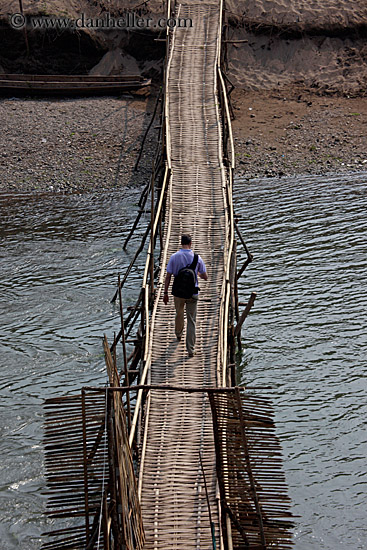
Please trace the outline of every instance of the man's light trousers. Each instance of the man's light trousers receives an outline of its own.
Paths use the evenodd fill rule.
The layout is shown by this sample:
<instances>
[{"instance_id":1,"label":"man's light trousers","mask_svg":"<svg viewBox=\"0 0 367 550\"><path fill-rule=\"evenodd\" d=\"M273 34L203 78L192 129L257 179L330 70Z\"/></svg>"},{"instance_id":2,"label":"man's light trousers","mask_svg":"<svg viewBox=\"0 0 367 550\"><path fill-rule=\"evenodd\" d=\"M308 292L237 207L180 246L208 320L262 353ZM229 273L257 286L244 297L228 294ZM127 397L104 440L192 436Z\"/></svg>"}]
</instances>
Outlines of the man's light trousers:
<instances>
[{"instance_id":1,"label":"man's light trousers","mask_svg":"<svg viewBox=\"0 0 367 550\"><path fill-rule=\"evenodd\" d=\"M198 298L193 298L187 299L174 296L174 302L176 311L175 324L175 332L177 337L181 337L184 329L184 312L186 304L187 329L186 332L186 347L189 354L193 354L196 340L196 319Z\"/></svg>"}]
</instances>

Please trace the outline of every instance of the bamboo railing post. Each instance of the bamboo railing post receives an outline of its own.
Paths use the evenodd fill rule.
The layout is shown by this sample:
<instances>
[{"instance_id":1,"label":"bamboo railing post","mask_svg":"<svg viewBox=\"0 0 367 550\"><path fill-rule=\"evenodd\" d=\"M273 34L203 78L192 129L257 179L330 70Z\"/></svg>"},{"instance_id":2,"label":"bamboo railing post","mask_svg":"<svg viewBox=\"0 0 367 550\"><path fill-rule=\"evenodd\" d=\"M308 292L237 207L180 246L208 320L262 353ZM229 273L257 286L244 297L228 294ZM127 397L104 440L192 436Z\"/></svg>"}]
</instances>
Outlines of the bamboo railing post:
<instances>
[{"instance_id":1,"label":"bamboo railing post","mask_svg":"<svg viewBox=\"0 0 367 550\"><path fill-rule=\"evenodd\" d=\"M145 343L146 337L145 316L145 295L148 289L144 288L142 289L142 293L141 312L140 310L141 316L141 325L142 343L141 341L142 347L142 360L140 366L139 384L143 372L144 370L144 357Z\"/></svg>"},{"instance_id":2,"label":"bamboo railing post","mask_svg":"<svg viewBox=\"0 0 367 550\"><path fill-rule=\"evenodd\" d=\"M231 378L232 385L236 384L235 383L235 347L234 324L234 320L238 321L237 316L237 312L238 304L237 306L236 283L236 240L234 240L233 245L232 255L230 269L230 277L231 299L231 308L230 312L229 325L228 329L229 333L228 335L230 343L229 348L230 351L229 362L232 366Z\"/></svg>"},{"instance_id":3,"label":"bamboo railing post","mask_svg":"<svg viewBox=\"0 0 367 550\"><path fill-rule=\"evenodd\" d=\"M106 490L103 496L103 498L101 514L102 514L102 527L104 542L104 546L103 550L110 550L110 546L109 525L109 520L108 507Z\"/></svg>"},{"instance_id":4,"label":"bamboo railing post","mask_svg":"<svg viewBox=\"0 0 367 550\"><path fill-rule=\"evenodd\" d=\"M215 528L215 525L212 519L211 509L209 497L207 484L205 471L200 450L199 451L199 455L200 463L202 471L204 483L206 497L208 509L209 516L210 528L212 540L213 550L216 550Z\"/></svg>"},{"instance_id":5,"label":"bamboo railing post","mask_svg":"<svg viewBox=\"0 0 367 550\"><path fill-rule=\"evenodd\" d=\"M130 386L129 378L126 349L125 332L123 312L123 308L122 297L120 275L118 279L119 301L120 309L121 333L122 337L123 356L124 366L125 382L124 386ZM127 417L128 428L130 431L131 425L131 415L130 400L130 396L129 392L126 392Z\"/></svg>"},{"instance_id":6,"label":"bamboo railing post","mask_svg":"<svg viewBox=\"0 0 367 550\"><path fill-rule=\"evenodd\" d=\"M224 475L221 451L221 447L218 438L219 431L218 418L214 398L213 392L208 392L208 395L211 408L213 424L214 442L215 447L216 465L217 476L220 494L220 498L222 513L221 518L222 522L222 526L223 539L225 550L228 550L227 516L226 503L225 489L224 482Z\"/></svg>"},{"instance_id":7,"label":"bamboo railing post","mask_svg":"<svg viewBox=\"0 0 367 550\"><path fill-rule=\"evenodd\" d=\"M252 468L250 460L246 434L245 429L245 421L243 413L242 404L240 393L238 387L236 387L235 392L237 404L237 408L239 415L241 430L242 440L245 453L245 459L247 467L247 473L249 478L251 489L258 518L260 534L262 549L266 550L266 542L262 514L261 506L257 494L255 480L253 475Z\"/></svg>"},{"instance_id":8,"label":"bamboo railing post","mask_svg":"<svg viewBox=\"0 0 367 550\"><path fill-rule=\"evenodd\" d=\"M116 372L117 372L117 363L116 346L116 332L114 332L113 348L112 356L113 360L113 365Z\"/></svg>"},{"instance_id":9,"label":"bamboo railing post","mask_svg":"<svg viewBox=\"0 0 367 550\"><path fill-rule=\"evenodd\" d=\"M107 413L108 415L107 419L108 433L108 446L109 468L110 488L111 510L111 515L112 525L116 547L120 548L122 543L121 536L121 527L119 517L119 507L117 487L116 470L115 442L114 431L114 423L113 419L114 415L114 406L113 404L114 396L113 392L108 392L108 409Z\"/></svg>"},{"instance_id":10,"label":"bamboo railing post","mask_svg":"<svg viewBox=\"0 0 367 550\"><path fill-rule=\"evenodd\" d=\"M84 494L85 516L85 525L86 545L88 545L90 537L89 512L89 505L88 482L87 457L87 442L86 419L85 394L84 387L81 391L82 403L82 424L83 446L83 464L84 486Z\"/></svg>"},{"instance_id":11,"label":"bamboo railing post","mask_svg":"<svg viewBox=\"0 0 367 550\"><path fill-rule=\"evenodd\" d=\"M154 297L154 182L154 162L153 164L152 172L151 189L151 220L150 225L151 229L150 258L150 297L152 301Z\"/></svg>"},{"instance_id":12,"label":"bamboo railing post","mask_svg":"<svg viewBox=\"0 0 367 550\"><path fill-rule=\"evenodd\" d=\"M242 325L250 311L253 305L256 298L256 293L252 292L250 296L249 300L239 320L235 329L235 336L238 336L240 333Z\"/></svg>"}]
</instances>

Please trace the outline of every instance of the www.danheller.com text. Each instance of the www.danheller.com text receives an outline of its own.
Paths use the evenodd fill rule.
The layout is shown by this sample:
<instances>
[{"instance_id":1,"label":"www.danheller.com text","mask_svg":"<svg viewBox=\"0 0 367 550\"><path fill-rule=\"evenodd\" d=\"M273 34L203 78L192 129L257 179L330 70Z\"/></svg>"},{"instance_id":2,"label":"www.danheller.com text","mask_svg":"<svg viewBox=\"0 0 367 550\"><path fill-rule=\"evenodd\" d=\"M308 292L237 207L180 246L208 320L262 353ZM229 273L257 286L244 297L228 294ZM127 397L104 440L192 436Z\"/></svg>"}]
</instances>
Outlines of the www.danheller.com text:
<instances>
[{"instance_id":1,"label":"www.danheller.com text","mask_svg":"<svg viewBox=\"0 0 367 550\"><path fill-rule=\"evenodd\" d=\"M192 18L168 18L162 17L157 19L147 16L141 16L134 12L126 12L122 17L113 17L109 13L105 13L102 17L90 17L83 13L75 19L66 17L57 18L50 16L33 16L21 13L14 13L9 16L10 25L15 29L27 28L44 30L49 29L153 29L173 28L177 27L182 28L189 28L193 26Z\"/></svg>"}]
</instances>

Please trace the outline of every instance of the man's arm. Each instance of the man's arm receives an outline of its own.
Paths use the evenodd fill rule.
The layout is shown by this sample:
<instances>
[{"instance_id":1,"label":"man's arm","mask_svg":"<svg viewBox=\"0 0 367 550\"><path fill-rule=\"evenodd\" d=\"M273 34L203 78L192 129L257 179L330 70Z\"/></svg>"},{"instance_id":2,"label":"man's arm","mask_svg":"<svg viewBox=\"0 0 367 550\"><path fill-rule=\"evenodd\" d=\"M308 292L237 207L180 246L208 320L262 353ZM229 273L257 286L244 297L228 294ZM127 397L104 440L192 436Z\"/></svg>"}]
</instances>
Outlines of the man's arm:
<instances>
[{"instance_id":1,"label":"man's arm","mask_svg":"<svg viewBox=\"0 0 367 550\"><path fill-rule=\"evenodd\" d=\"M168 291L172 275L171 273L167 273L165 279L164 288L164 292L163 301L166 305L168 303L169 299Z\"/></svg>"},{"instance_id":2,"label":"man's arm","mask_svg":"<svg viewBox=\"0 0 367 550\"><path fill-rule=\"evenodd\" d=\"M208 276L206 271L206 267L204 262L201 257L202 256L199 256L198 267L198 276L205 281L208 280Z\"/></svg>"}]
</instances>

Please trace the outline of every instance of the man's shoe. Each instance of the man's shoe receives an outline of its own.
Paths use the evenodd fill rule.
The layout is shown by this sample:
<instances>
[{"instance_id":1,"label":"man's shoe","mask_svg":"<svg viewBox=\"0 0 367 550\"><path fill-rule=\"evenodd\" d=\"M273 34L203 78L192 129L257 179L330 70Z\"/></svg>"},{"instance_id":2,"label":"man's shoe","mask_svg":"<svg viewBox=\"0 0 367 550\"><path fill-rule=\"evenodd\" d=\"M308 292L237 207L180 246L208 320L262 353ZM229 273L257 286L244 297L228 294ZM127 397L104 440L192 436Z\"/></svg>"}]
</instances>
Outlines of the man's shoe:
<instances>
[{"instance_id":1,"label":"man's shoe","mask_svg":"<svg viewBox=\"0 0 367 550\"><path fill-rule=\"evenodd\" d=\"M180 341L181 341L182 337L181 333L180 335L176 335L177 340Z\"/></svg>"},{"instance_id":2,"label":"man's shoe","mask_svg":"<svg viewBox=\"0 0 367 550\"><path fill-rule=\"evenodd\" d=\"M191 352L189 352L189 356L190 358L194 357L195 353L195 351Z\"/></svg>"}]
</instances>

